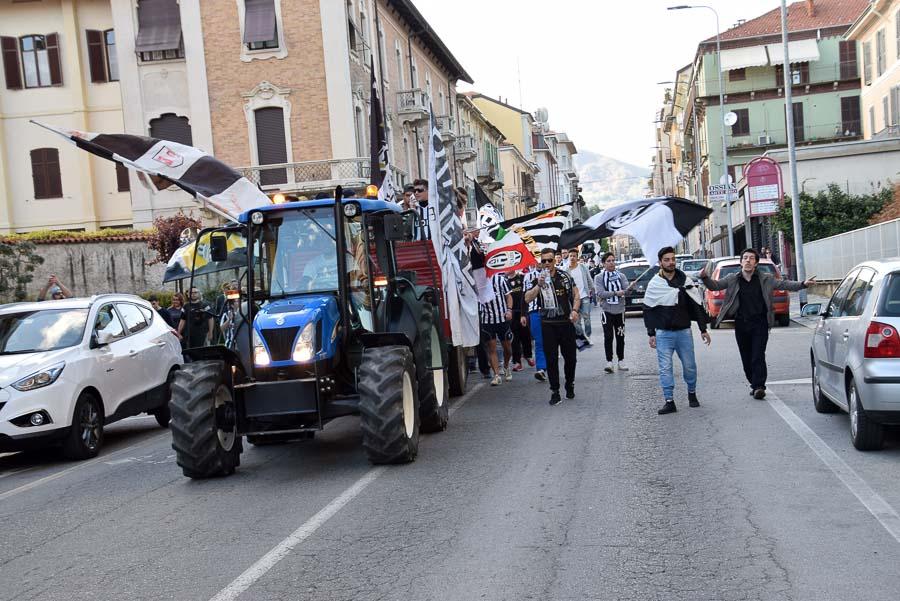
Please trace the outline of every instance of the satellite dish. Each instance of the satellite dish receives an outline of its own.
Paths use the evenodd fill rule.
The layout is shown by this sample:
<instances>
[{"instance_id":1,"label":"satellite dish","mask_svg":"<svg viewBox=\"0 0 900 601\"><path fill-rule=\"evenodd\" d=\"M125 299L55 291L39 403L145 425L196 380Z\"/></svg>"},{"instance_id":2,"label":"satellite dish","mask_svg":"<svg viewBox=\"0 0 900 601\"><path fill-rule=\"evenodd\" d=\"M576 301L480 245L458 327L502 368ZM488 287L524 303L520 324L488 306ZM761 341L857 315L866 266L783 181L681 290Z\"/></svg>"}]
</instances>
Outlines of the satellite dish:
<instances>
[{"instance_id":1,"label":"satellite dish","mask_svg":"<svg viewBox=\"0 0 900 601\"><path fill-rule=\"evenodd\" d=\"M724 124L727 126L732 126L736 124L738 117L736 113L732 111L727 113L724 117Z\"/></svg>"}]
</instances>

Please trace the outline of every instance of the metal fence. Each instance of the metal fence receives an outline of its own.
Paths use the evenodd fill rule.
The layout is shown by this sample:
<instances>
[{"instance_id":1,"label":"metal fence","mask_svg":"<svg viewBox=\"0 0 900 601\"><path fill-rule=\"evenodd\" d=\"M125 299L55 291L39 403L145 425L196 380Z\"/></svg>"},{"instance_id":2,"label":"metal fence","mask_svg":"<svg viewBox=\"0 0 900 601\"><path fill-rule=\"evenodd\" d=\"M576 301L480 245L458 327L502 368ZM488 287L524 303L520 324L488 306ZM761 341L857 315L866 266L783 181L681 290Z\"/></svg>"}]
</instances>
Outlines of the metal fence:
<instances>
[{"instance_id":1,"label":"metal fence","mask_svg":"<svg viewBox=\"0 0 900 601\"><path fill-rule=\"evenodd\" d=\"M840 280L856 265L867 260L891 258L900 256L900 219L893 220L804 244L804 254L807 274L823 281Z\"/></svg>"}]
</instances>

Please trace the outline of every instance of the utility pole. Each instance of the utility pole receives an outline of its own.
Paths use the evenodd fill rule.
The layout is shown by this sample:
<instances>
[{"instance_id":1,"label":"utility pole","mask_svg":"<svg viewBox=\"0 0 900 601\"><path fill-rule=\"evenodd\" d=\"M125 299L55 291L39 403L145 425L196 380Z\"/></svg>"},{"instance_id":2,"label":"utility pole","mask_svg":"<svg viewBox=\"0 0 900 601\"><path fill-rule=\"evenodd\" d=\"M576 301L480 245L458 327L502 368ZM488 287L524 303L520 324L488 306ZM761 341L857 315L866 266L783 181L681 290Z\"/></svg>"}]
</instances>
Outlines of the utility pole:
<instances>
[{"instance_id":1,"label":"utility pole","mask_svg":"<svg viewBox=\"0 0 900 601\"><path fill-rule=\"evenodd\" d=\"M791 187L791 200L793 223L795 252L797 267L797 281L806 281L806 275L803 246L802 224L800 210L800 201L798 192L795 139L792 94L792 75L790 65L788 36L786 0L781 0L781 14L782 40L784 60L783 66L785 97L785 107ZM807 303L807 294L805 289L801 289L799 294L801 307Z\"/></svg>"}]
</instances>

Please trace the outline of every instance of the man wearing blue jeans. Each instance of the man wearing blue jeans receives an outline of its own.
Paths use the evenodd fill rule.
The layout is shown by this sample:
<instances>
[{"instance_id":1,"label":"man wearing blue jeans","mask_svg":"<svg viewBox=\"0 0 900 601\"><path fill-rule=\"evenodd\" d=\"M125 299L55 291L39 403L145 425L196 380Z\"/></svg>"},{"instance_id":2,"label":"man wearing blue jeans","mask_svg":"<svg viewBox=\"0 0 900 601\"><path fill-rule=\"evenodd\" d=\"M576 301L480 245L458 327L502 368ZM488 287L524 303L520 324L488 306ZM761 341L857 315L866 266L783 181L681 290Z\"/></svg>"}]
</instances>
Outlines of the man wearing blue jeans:
<instances>
[{"instance_id":1,"label":"man wearing blue jeans","mask_svg":"<svg viewBox=\"0 0 900 601\"><path fill-rule=\"evenodd\" d=\"M711 339L706 330L707 317L703 309L699 291L676 265L675 252L672 247L665 247L658 252L660 270L649 282L645 293L643 314L651 348L657 351L660 381L665 402L658 412L662 415L678 411L674 402L674 391L673 354L677 354L682 364L683 376L687 387L689 406L700 407L696 393L697 371L691 327L693 321L697 321L704 343L710 345Z\"/></svg>"},{"instance_id":2,"label":"man wearing blue jeans","mask_svg":"<svg viewBox=\"0 0 900 601\"><path fill-rule=\"evenodd\" d=\"M534 344L534 356L536 367L535 378L540 381L544 381L548 378L546 372L547 366L543 346L543 339L541 325L541 318L537 300L536 299L526 303L528 312L529 325ZM533 280L536 279L539 272L533 269L525 275L523 286L523 290L529 289L532 285Z\"/></svg>"}]
</instances>

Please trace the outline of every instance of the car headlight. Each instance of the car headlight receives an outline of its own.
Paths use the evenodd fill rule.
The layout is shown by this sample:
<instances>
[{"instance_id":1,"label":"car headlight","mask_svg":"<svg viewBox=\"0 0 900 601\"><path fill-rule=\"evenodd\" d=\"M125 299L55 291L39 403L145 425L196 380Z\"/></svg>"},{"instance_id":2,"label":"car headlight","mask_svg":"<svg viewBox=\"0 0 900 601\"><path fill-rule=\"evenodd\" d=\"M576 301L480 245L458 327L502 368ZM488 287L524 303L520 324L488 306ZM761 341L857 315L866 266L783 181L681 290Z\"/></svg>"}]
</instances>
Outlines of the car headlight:
<instances>
[{"instance_id":1,"label":"car headlight","mask_svg":"<svg viewBox=\"0 0 900 601\"><path fill-rule=\"evenodd\" d=\"M52 366L23 378L12 384L13 388L24 392L44 387L49 385L56 381L63 370L65 366L65 362L61 362Z\"/></svg>"},{"instance_id":2,"label":"car headlight","mask_svg":"<svg viewBox=\"0 0 900 601\"><path fill-rule=\"evenodd\" d=\"M302 330L293 350L292 357L295 362L307 362L311 360L315 351L315 322L310 322Z\"/></svg>"},{"instance_id":3,"label":"car headlight","mask_svg":"<svg viewBox=\"0 0 900 601\"><path fill-rule=\"evenodd\" d=\"M258 366L266 366L270 365L271 361L269 354L264 345L257 331L254 329L252 333L253 350L254 364Z\"/></svg>"}]
</instances>

